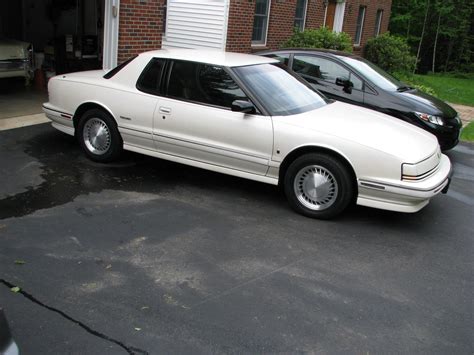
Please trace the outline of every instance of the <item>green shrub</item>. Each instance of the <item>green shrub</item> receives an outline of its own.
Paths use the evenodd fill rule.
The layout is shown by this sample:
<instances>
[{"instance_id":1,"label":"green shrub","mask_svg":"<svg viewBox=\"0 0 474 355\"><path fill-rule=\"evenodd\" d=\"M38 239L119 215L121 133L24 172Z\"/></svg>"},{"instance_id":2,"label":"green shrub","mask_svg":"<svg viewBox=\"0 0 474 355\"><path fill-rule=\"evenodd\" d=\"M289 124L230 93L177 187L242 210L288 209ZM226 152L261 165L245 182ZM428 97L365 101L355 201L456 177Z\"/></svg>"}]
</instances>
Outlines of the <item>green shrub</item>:
<instances>
[{"instance_id":1,"label":"green shrub","mask_svg":"<svg viewBox=\"0 0 474 355\"><path fill-rule=\"evenodd\" d=\"M318 29L308 29L300 32L296 31L281 47L292 48L298 47L305 48L321 48L339 50L348 52L352 52L352 42L350 36L344 32L336 33L326 27L322 27Z\"/></svg>"},{"instance_id":2,"label":"green shrub","mask_svg":"<svg viewBox=\"0 0 474 355\"><path fill-rule=\"evenodd\" d=\"M416 59L410 52L410 48L405 39L390 35L388 32L368 40L365 48L364 55L366 59L376 64L390 73L399 72L411 72L414 67Z\"/></svg>"}]
</instances>

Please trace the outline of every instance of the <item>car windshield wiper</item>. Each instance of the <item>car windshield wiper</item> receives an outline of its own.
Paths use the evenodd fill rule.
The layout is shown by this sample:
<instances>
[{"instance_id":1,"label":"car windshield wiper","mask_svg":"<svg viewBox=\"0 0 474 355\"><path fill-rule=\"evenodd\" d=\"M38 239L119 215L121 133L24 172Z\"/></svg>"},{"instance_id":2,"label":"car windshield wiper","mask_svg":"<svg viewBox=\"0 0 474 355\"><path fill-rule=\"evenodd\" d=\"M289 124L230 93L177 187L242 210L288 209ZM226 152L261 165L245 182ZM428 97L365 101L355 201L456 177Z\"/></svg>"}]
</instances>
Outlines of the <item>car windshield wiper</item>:
<instances>
[{"instance_id":1,"label":"car windshield wiper","mask_svg":"<svg viewBox=\"0 0 474 355\"><path fill-rule=\"evenodd\" d=\"M398 93L399 92L402 92L413 89L412 87L408 86L401 86L397 88Z\"/></svg>"}]
</instances>

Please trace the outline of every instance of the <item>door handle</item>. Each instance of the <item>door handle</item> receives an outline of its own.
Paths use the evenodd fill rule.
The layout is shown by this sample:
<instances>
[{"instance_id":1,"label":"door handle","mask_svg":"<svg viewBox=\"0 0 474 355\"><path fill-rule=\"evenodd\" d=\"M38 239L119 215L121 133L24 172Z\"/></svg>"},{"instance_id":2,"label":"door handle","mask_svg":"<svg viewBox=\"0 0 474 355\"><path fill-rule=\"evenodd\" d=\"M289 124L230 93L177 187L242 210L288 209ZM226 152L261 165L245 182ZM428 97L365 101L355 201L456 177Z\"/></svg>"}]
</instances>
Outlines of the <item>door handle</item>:
<instances>
[{"instance_id":1,"label":"door handle","mask_svg":"<svg viewBox=\"0 0 474 355\"><path fill-rule=\"evenodd\" d=\"M163 107L159 107L159 111L162 113L169 114L171 113L171 108Z\"/></svg>"}]
</instances>

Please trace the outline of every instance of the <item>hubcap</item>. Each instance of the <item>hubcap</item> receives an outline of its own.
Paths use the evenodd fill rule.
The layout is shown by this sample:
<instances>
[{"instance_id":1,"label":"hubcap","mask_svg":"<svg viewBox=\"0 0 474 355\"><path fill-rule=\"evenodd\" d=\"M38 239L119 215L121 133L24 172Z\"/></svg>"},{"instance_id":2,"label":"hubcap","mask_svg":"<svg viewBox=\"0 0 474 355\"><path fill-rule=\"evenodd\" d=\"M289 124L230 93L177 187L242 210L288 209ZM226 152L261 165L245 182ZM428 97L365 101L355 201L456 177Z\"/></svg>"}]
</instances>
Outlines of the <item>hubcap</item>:
<instances>
[{"instance_id":1,"label":"hubcap","mask_svg":"<svg viewBox=\"0 0 474 355\"><path fill-rule=\"evenodd\" d=\"M99 118L91 118L85 123L83 130L83 136L84 142L88 150L92 153L97 155L101 155L106 153L109 149L111 144L111 135L109 129L107 125L104 121Z\"/></svg>"},{"instance_id":2,"label":"hubcap","mask_svg":"<svg viewBox=\"0 0 474 355\"><path fill-rule=\"evenodd\" d=\"M302 168L296 175L294 182L294 191L299 201L306 207L312 210L323 210L329 208L336 200L338 193L338 187L337 182L331 172L322 166L313 165Z\"/></svg>"}]
</instances>

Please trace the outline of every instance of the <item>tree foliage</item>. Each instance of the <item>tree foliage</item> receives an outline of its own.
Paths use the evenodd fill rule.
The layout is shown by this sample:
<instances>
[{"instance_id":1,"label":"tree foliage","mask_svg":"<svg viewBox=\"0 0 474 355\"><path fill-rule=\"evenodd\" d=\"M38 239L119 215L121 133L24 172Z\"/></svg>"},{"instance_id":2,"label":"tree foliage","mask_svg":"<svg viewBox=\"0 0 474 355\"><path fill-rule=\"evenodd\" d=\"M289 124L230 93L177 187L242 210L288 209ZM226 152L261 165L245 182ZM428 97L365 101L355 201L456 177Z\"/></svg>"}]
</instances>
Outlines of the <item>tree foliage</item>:
<instances>
[{"instance_id":1,"label":"tree foliage","mask_svg":"<svg viewBox=\"0 0 474 355\"><path fill-rule=\"evenodd\" d=\"M421 73L429 70L440 71L463 71L470 72L474 71L474 2L470 0L392 0L392 12L390 22L390 33L404 37L414 53L420 48L419 61L416 66Z\"/></svg>"},{"instance_id":2,"label":"tree foliage","mask_svg":"<svg viewBox=\"0 0 474 355\"><path fill-rule=\"evenodd\" d=\"M365 58L391 73L402 72L410 72L413 70L415 63L415 57L410 52L410 48L404 38L394 36L387 32L377 37L368 40L366 45L364 54Z\"/></svg>"},{"instance_id":3,"label":"tree foliage","mask_svg":"<svg viewBox=\"0 0 474 355\"><path fill-rule=\"evenodd\" d=\"M343 32L337 33L326 27L322 27L318 29L309 29L302 31L296 31L286 42L282 44L282 47L291 48L321 48L339 50L348 52L352 52L352 44L351 37L347 34Z\"/></svg>"}]
</instances>

